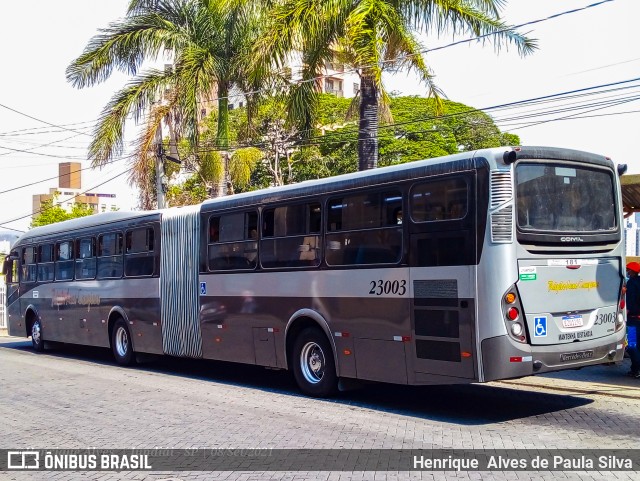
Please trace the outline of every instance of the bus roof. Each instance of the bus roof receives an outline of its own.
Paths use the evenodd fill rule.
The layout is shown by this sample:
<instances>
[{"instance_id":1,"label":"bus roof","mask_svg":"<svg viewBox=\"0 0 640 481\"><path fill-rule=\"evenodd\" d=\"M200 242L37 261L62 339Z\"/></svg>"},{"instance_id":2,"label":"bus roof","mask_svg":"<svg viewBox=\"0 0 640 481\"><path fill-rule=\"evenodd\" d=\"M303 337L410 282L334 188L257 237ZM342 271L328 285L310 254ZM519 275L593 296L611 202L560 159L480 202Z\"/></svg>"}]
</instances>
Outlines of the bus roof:
<instances>
[{"instance_id":1,"label":"bus roof","mask_svg":"<svg viewBox=\"0 0 640 481\"><path fill-rule=\"evenodd\" d=\"M228 208L255 203L276 201L306 195L336 192L378 183L382 185L425 175L435 175L477 168L488 161L493 167L506 151L517 149L523 159L563 159L588 162L613 167L613 163L603 156L570 149L530 146L516 148L507 146L493 148L466 152L352 173L327 178L312 180L206 200L201 205L202 212L209 212L217 208ZM114 211L83 217L35 228L19 237L17 244L30 239L122 221L141 219L145 217L159 217L162 213L179 208L158 210L142 211ZM623 176L623 197L625 197L625 178L637 177L636 181L626 188L627 193L633 191L633 197L625 198L625 212L640 211L640 176Z\"/></svg>"},{"instance_id":2,"label":"bus roof","mask_svg":"<svg viewBox=\"0 0 640 481\"><path fill-rule=\"evenodd\" d=\"M488 162L490 168L495 168L498 162L502 163L505 152L517 150L517 157L523 159L567 160L588 163L613 168L613 162L604 156L578 150L552 147L529 146L519 147L504 146L460 153L385 167L292 184L206 200L202 205L202 212L209 212L218 208L229 208L263 202L273 202L281 200L290 200L298 196L325 194L375 184L391 183L429 175L436 175L475 169Z\"/></svg>"},{"instance_id":3,"label":"bus roof","mask_svg":"<svg viewBox=\"0 0 640 481\"><path fill-rule=\"evenodd\" d=\"M68 231L72 231L95 226L109 224L118 221L136 219L147 217L159 216L160 211L157 210L153 211L117 211L101 213L73 219L43 226L34 228L28 231L19 238L16 243L20 243L30 239Z\"/></svg>"}]
</instances>

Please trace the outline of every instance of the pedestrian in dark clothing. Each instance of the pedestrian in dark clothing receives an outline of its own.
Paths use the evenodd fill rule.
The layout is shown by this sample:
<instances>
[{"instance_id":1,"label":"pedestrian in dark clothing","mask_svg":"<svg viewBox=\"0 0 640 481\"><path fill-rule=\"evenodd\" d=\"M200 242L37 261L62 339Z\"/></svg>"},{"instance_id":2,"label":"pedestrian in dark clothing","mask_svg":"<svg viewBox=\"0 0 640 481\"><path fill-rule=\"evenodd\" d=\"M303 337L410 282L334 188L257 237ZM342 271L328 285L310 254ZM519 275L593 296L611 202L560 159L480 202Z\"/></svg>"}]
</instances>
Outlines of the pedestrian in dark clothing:
<instances>
[{"instance_id":1,"label":"pedestrian in dark clothing","mask_svg":"<svg viewBox=\"0 0 640 481\"><path fill-rule=\"evenodd\" d=\"M626 289L627 323L628 327L634 327L636 331L636 339L640 330L640 278L638 274L640 273L640 263L636 262L631 262L626 265L628 278ZM640 379L640 348L636 341L636 346L627 346L627 352L631 360L631 369L628 374L632 377Z\"/></svg>"}]
</instances>

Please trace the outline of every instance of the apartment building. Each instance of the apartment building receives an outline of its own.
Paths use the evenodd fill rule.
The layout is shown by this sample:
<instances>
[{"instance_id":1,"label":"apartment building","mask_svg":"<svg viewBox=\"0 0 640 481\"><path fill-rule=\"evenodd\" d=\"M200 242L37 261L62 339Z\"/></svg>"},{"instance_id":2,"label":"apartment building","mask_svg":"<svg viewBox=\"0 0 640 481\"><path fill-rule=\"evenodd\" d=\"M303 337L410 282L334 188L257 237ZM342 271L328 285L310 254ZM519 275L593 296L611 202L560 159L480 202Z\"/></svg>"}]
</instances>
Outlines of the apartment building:
<instances>
[{"instance_id":1,"label":"apartment building","mask_svg":"<svg viewBox=\"0 0 640 481\"><path fill-rule=\"evenodd\" d=\"M32 200L32 215L38 214L44 202L52 200L66 210L70 211L75 203L88 205L97 213L118 210L119 208L116 194L97 192L84 192L82 188L82 163L74 162L59 163L58 187L50 188L47 193L33 195Z\"/></svg>"}]
</instances>

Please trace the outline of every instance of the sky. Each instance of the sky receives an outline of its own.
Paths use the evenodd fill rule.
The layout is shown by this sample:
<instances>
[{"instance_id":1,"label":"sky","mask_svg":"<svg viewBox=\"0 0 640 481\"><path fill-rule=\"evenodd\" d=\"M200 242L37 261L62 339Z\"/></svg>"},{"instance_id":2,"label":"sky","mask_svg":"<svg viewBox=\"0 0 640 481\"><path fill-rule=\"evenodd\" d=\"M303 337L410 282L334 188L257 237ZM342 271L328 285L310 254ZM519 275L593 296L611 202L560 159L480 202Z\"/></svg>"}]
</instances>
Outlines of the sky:
<instances>
[{"instance_id":1,"label":"sky","mask_svg":"<svg viewBox=\"0 0 640 481\"><path fill-rule=\"evenodd\" d=\"M640 173L640 160L634 148L640 125L640 81L621 83L640 77L640 30L634 24L640 16L640 0L614 0L595 5L598 0L509 0L502 11L502 18L513 26L541 19L545 21L522 27L518 31L538 40L538 50L523 59L513 47L496 52L492 44L475 41L441 49L437 48L465 38L448 35L423 38L427 62L435 75L435 82L449 99L477 108L487 109L501 130L518 134L523 145L542 145L573 148L609 156L617 163L627 163L630 173ZM0 228L29 229L32 195L48 192L49 188L57 187L58 162L77 161L87 168L86 150L91 139L90 128L112 95L126 83L128 77L116 71L106 83L78 91L65 80L65 69L99 30L125 14L128 0L90 1L84 0L32 1L26 2L3 2L2 26L0 32L0 151ZM137 204L137 193L127 182L127 159L100 170L85 169L82 173L83 189L116 194L122 210L134 209ZM426 96L426 90L411 73L403 72L385 78L386 89L408 95ZM519 104L510 110L489 108L497 106L576 90L592 94L565 100L553 96L548 103L526 107ZM592 87L614 83L627 89L606 93ZM593 7L551 18L547 17L589 6ZM27 186L49 178L53 180Z\"/></svg>"}]
</instances>

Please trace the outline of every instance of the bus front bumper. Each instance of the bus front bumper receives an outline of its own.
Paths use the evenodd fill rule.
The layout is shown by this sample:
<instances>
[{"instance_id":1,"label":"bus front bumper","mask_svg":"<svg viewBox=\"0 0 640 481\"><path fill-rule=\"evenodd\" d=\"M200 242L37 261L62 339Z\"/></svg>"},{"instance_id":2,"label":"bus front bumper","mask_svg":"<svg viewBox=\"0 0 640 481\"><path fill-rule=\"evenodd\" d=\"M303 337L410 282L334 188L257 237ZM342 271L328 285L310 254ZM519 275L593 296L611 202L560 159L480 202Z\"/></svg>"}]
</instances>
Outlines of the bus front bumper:
<instances>
[{"instance_id":1,"label":"bus front bumper","mask_svg":"<svg viewBox=\"0 0 640 481\"><path fill-rule=\"evenodd\" d=\"M483 374L481 380L485 382L503 379L515 378L548 372L579 368L587 366L622 361L624 354L624 348L625 328L612 335L608 343L604 344L602 338L592 340L545 346L533 346L526 344L519 344L510 339L507 335L485 339L481 344Z\"/></svg>"}]
</instances>

